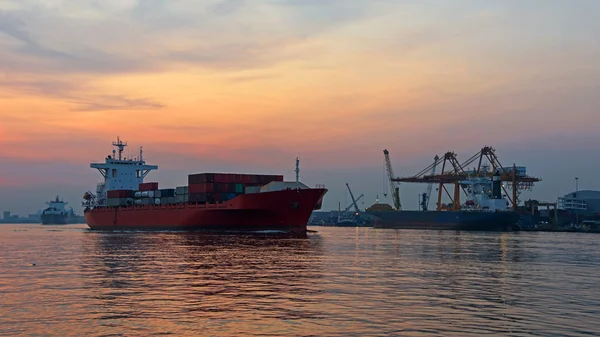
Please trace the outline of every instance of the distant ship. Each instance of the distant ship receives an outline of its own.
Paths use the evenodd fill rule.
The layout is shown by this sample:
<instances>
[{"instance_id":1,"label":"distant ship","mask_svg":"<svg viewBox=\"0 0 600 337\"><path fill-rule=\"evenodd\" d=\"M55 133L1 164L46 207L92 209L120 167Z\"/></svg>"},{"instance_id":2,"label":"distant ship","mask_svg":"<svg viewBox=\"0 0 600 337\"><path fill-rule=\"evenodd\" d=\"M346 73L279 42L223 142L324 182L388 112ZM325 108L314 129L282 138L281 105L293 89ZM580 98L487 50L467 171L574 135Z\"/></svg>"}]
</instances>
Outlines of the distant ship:
<instances>
[{"instance_id":1,"label":"distant ship","mask_svg":"<svg viewBox=\"0 0 600 337\"><path fill-rule=\"evenodd\" d=\"M73 210L68 210L64 207L69 203L60 200L59 196L56 196L55 200L47 202L48 207L42 211L41 216L40 215L42 224L47 225L60 225L69 223L69 220Z\"/></svg>"},{"instance_id":2,"label":"distant ship","mask_svg":"<svg viewBox=\"0 0 600 337\"><path fill-rule=\"evenodd\" d=\"M296 181L285 182L282 175L268 175L225 173L210 173L188 174L188 185L174 188L159 189L157 181L144 183L144 178L152 170L158 169L157 165L147 165L143 159L141 147L139 158L122 158L122 151L127 144L118 140L112 144L118 149L118 155L114 149L113 154L106 157L104 163L91 163L90 166L99 170L105 180L97 185L96 194L88 191L84 195L84 216L87 224L91 229L108 230L183 230L225 232L282 232L298 234L306 234L308 220L313 210L320 209L326 190L323 185L311 188L298 181L298 159L296 163Z\"/></svg>"},{"instance_id":3,"label":"distant ship","mask_svg":"<svg viewBox=\"0 0 600 337\"><path fill-rule=\"evenodd\" d=\"M488 177L480 178L470 178L459 183L469 192L466 202L457 210L423 211L409 211L401 210L397 211L387 204L376 204L367 209L367 213L375 218L374 228L419 229L448 230L479 230L483 231L510 230L516 227L520 218L520 214L507 208L507 199L502 196L500 176L497 171L492 180Z\"/></svg>"}]
</instances>

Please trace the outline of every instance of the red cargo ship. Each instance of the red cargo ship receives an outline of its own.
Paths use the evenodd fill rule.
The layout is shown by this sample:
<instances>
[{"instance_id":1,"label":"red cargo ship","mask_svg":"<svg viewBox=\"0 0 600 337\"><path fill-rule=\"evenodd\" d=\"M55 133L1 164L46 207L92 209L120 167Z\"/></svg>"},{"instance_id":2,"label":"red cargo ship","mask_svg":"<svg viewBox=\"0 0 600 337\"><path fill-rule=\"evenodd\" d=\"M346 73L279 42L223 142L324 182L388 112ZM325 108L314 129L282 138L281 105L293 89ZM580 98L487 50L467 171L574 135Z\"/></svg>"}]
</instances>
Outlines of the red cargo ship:
<instances>
[{"instance_id":1,"label":"red cargo ship","mask_svg":"<svg viewBox=\"0 0 600 337\"><path fill-rule=\"evenodd\" d=\"M306 234L306 226L312 211L321 208L323 198L327 191L324 187L310 188L298 181L298 166L296 170L296 181L286 183L281 175L267 175L212 173L192 174L188 176L188 185L169 189L159 189L156 182L143 183L143 181L150 171L158 169L157 165L147 165L143 159L141 147L138 158L122 158L122 151L127 144L118 140L112 144L118 149L111 156L107 156L104 163L92 163L90 167L98 169L104 178L104 182L97 185L96 193L88 192L84 194L84 215L86 222L91 229L108 230L197 230L217 232L247 232L272 231L299 234Z\"/></svg>"}]
</instances>

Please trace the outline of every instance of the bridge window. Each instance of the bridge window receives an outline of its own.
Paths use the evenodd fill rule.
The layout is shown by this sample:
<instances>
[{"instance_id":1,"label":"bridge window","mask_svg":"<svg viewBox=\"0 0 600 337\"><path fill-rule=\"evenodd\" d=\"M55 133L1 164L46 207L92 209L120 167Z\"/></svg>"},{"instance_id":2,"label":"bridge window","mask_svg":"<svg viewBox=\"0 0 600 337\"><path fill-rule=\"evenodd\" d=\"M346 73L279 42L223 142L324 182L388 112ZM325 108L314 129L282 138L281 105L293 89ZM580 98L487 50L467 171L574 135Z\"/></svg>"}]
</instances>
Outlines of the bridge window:
<instances>
[{"instance_id":1,"label":"bridge window","mask_svg":"<svg viewBox=\"0 0 600 337\"><path fill-rule=\"evenodd\" d=\"M117 169L112 169L112 177L116 177L117 175Z\"/></svg>"},{"instance_id":2,"label":"bridge window","mask_svg":"<svg viewBox=\"0 0 600 337\"><path fill-rule=\"evenodd\" d=\"M140 170L136 170L136 176L137 178L141 178L141 171Z\"/></svg>"}]
</instances>

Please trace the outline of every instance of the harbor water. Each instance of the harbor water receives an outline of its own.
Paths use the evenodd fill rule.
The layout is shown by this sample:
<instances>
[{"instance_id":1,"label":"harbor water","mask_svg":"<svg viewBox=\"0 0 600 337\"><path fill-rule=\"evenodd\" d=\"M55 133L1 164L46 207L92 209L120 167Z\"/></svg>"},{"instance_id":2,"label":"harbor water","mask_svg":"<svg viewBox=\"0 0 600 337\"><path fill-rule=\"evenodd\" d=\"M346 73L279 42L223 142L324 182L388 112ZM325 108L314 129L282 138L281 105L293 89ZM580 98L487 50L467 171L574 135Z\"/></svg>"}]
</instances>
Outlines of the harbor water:
<instances>
[{"instance_id":1,"label":"harbor water","mask_svg":"<svg viewBox=\"0 0 600 337\"><path fill-rule=\"evenodd\" d=\"M600 335L600 250L598 234L570 233L502 233L315 227L307 239L204 235L169 232L95 232L82 225L47 226L32 224L0 224L0 336L117 336L421 336L581 336Z\"/></svg>"}]
</instances>

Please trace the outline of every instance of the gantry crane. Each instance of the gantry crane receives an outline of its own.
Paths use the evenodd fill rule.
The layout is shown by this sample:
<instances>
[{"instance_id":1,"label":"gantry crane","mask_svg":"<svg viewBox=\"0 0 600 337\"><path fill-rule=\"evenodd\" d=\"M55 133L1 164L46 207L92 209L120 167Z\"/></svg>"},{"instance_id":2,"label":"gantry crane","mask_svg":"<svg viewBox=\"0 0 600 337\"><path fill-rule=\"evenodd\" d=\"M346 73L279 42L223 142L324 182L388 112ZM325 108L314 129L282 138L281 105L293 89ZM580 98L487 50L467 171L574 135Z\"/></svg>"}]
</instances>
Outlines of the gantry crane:
<instances>
[{"instance_id":1,"label":"gantry crane","mask_svg":"<svg viewBox=\"0 0 600 337\"><path fill-rule=\"evenodd\" d=\"M464 186L460 184L460 181L472 177L491 177L495 172L499 172L502 181L506 182L512 193L508 193L503 183L502 187L514 209L518 207L518 196L521 190L531 189L534 183L541 181L541 179L524 175L517 174L516 164L511 168L506 168L501 165L497 157L493 148L489 146L485 146L477 153L462 163L459 162L454 152L448 152L434 163L412 177L402 178L391 178L391 180L398 182L431 183L439 183L437 210L456 210L460 209L460 191L462 190L467 193ZM440 163L442 166L441 173L437 175L433 174L429 175L424 175ZM444 191L451 201L448 205L442 205L442 195ZM479 161L477 165L473 170L465 171L464 168L474 163L475 161ZM491 170L486 169L487 166L482 164L484 157L491 163ZM447 184L454 185L454 190L452 196L445 185Z\"/></svg>"},{"instance_id":2,"label":"gantry crane","mask_svg":"<svg viewBox=\"0 0 600 337\"><path fill-rule=\"evenodd\" d=\"M398 181L395 179L389 155L389 151L386 149L384 149L385 164L389 180L391 193L393 201L393 205L395 210L401 210L401 205L399 195L399 190Z\"/></svg>"}]
</instances>

